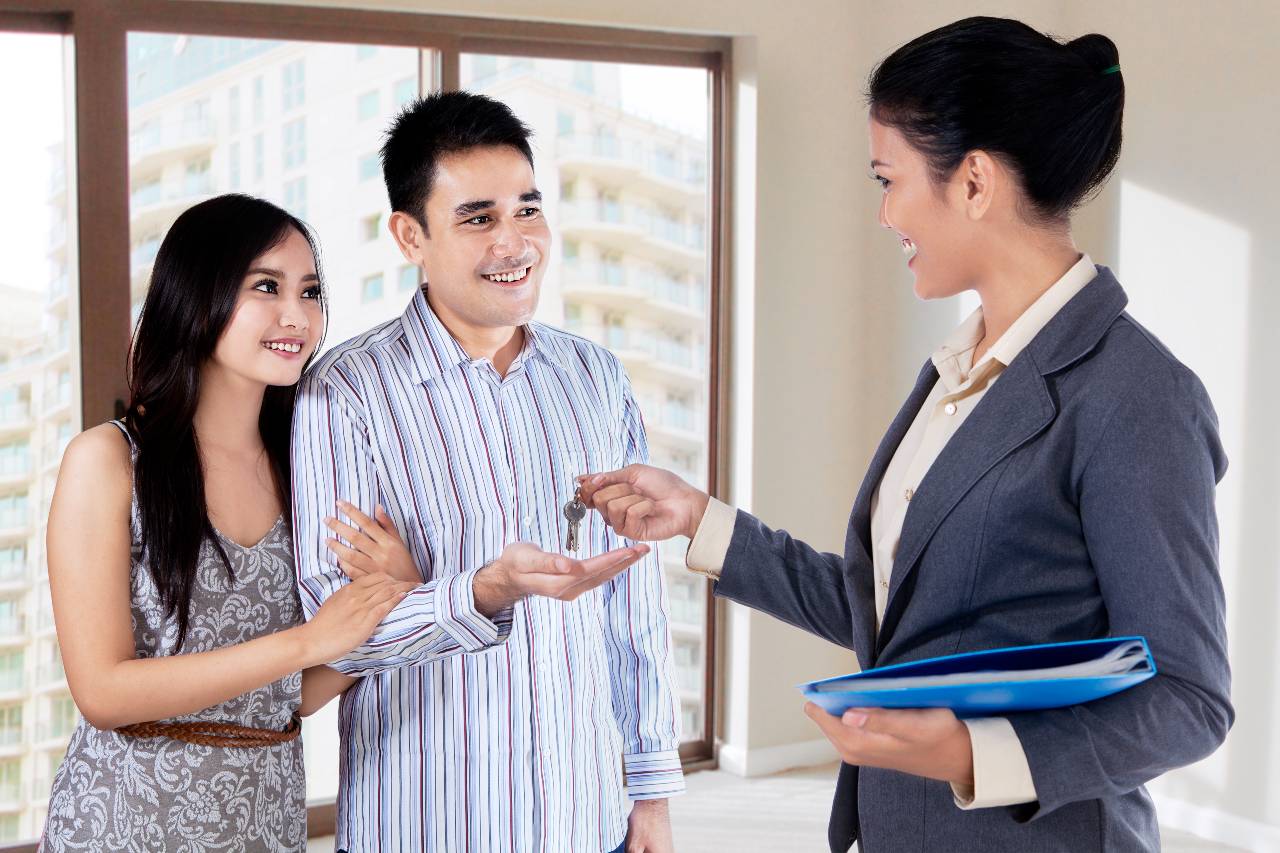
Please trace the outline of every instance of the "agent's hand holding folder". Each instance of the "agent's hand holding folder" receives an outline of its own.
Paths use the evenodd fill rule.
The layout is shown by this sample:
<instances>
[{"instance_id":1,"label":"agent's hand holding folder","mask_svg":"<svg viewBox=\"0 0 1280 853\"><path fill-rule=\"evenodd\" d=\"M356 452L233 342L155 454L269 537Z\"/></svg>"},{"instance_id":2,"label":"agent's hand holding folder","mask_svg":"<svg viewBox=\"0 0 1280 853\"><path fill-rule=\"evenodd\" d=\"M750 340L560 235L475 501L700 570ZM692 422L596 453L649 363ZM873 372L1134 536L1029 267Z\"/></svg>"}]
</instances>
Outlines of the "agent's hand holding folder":
<instances>
[{"instance_id":1,"label":"agent's hand holding folder","mask_svg":"<svg viewBox=\"0 0 1280 853\"><path fill-rule=\"evenodd\" d=\"M1000 649L955 655L872 669L799 685L805 696L828 713L837 716L852 708L949 708L958 716L988 716L1017 711L1062 707L1087 702L1125 690L1156 675L1156 666L1144 637L1126 637Z\"/></svg>"}]
</instances>

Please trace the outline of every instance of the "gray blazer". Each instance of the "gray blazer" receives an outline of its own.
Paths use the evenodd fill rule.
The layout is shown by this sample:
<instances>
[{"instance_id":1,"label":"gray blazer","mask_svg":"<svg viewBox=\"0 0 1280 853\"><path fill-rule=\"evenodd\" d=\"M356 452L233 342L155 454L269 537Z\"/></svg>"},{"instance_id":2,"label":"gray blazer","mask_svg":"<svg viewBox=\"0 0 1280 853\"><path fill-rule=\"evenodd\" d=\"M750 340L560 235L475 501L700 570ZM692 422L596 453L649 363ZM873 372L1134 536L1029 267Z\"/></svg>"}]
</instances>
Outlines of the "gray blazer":
<instances>
[{"instance_id":1,"label":"gray blazer","mask_svg":"<svg viewBox=\"0 0 1280 853\"><path fill-rule=\"evenodd\" d=\"M829 829L830 849L842 853L857 839L864 853L888 851L1157 851L1160 846L1156 815L1144 782L1214 752L1232 724L1222 588L1218 571L1215 487L1227 468L1212 404L1199 379L1125 312L1126 295L1107 267L1098 267L1098 276L1069 302L1006 369L942 452L916 491L905 519L881 631L875 631L870 509L872 492L938 376L930 361L884 437L854 503L843 556L822 553L739 512L717 593L855 650L863 668L999 647L1128 635L1147 637L1160 674L1129 691L1080 706L1008 715L1026 754L1039 800L1026 805L965 811L954 806L950 785L893 771L841 765Z\"/></svg>"}]
</instances>

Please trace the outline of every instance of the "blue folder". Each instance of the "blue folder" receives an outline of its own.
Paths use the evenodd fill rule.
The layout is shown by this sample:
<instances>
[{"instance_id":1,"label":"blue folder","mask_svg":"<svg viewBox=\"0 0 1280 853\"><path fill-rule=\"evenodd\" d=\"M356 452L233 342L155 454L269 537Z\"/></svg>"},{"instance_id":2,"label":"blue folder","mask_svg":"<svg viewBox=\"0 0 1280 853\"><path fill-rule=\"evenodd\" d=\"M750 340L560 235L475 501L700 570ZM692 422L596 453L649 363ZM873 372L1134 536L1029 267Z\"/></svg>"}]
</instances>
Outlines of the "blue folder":
<instances>
[{"instance_id":1,"label":"blue folder","mask_svg":"<svg viewBox=\"0 0 1280 853\"><path fill-rule=\"evenodd\" d=\"M1064 707L1084 703L1128 689L1156 675L1156 666L1144 637L1125 637L998 649L935 658L877 668L798 685L805 696L835 716L851 708L869 707L892 708L950 708L959 716L986 716L1018 711ZM894 688L878 684L877 689L860 689L860 681L958 674L1036 670L1094 661L1126 643L1140 642L1142 655L1127 672L1099 676L988 681L984 683Z\"/></svg>"}]
</instances>

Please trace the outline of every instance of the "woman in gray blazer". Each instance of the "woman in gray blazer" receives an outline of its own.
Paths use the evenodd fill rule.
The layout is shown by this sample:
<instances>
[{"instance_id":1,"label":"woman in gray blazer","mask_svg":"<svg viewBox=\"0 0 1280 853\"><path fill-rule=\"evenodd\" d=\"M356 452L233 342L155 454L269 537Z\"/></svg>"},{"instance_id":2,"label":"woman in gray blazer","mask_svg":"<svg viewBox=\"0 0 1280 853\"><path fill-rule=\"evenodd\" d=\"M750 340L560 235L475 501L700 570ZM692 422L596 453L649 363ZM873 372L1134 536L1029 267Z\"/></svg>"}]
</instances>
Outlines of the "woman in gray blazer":
<instances>
[{"instance_id":1,"label":"woman in gray blazer","mask_svg":"<svg viewBox=\"0 0 1280 853\"><path fill-rule=\"evenodd\" d=\"M1124 86L1115 44L1096 33L1063 44L1012 19L970 18L929 33L894 51L872 74L869 91L872 175L884 188L879 221L900 240L921 298L941 298L976 289L982 305L932 356L878 448L852 509L844 555L825 554L713 499L668 472L642 465L582 479L582 497L624 535L637 539L692 538L688 564L716 579L715 592L855 650L864 668L990 648L1130 635L1147 636L1160 673L1134 689L1084 705L960 722L948 709L851 711L839 718L805 707L843 757L829 831L831 851L932 851L1156 851L1160 845L1156 816L1144 782L1212 753L1232 724L1214 495L1226 466L1212 404L1198 378L1126 312L1126 295L1108 268L1093 265L1071 240L1070 214L1105 182L1120 154Z\"/></svg>"}]
</instances>

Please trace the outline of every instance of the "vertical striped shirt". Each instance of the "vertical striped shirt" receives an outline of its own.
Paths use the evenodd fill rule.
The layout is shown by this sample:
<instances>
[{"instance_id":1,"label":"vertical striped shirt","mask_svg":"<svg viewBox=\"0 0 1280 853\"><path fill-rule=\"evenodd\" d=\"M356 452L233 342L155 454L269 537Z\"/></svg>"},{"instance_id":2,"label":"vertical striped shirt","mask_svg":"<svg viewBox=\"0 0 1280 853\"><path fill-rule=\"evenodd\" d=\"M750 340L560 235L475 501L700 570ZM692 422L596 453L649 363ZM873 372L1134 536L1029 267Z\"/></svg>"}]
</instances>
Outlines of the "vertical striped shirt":
<instances>
[{"instance_id":1,"label":"vertical striped shirt","mask_svg":"<svg viewBox=\"0 0 1280 853\"><path fill-rule=\"evenodd\" d=\"M525 326L525 347L502 378L487 359L472 359L443 326L420 289L402 316L330 351L300 382L293 436L293 518L301 599L308 618L347 580L326 547L323 521L343 498L371 513L376 503L386 507L411 551L424 581L389 614L366 643L332 666L362 679L341 698L337 847L357 851L536 851L570 853L614 850L625 836L630 800L668 797L684 789L678 754L679 725L664 581L657 550L605 585L570 602L530 596L490 619L476 609L471 591L475 573L511 543L527 540L548 551L562 552L567 530L562 510L575 491L574 475L647 461L645 432L624 369L608 350L539 323ZM580 556L627 545L593 512L582 522Z\"/></svg>"}]
</instances>

